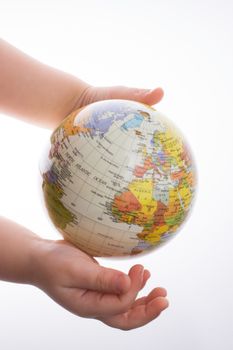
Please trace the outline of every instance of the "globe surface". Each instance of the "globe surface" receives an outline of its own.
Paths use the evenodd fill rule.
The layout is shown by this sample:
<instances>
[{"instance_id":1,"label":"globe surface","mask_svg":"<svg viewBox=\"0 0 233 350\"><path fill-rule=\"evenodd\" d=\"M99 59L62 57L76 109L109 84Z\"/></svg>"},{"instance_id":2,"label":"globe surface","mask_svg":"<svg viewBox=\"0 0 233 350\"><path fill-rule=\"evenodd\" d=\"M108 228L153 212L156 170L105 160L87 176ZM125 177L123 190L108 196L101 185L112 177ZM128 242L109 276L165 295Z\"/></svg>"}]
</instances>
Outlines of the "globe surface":
<instances>
[{"instance_id":1,"label":"globe surface","mask_svg":"<svg viewBox=\"0 0 233 350\"><path fill-rule=\"evenodd\" d=\"M72 113L63 121L51 135L50 142L46 156L42 160L40 168L43 179L42 187L46 206L50 217L53 223L66 240L70 241L80 249L93 256L120 256L137 254L160 246L174 236L187 217L193 201L195 191L196 175L193 160L187 143L182 135L170 121L160 113L151 107L137 102L122 100L106 100L91 104Z\"/></svg>"}]
</instances>

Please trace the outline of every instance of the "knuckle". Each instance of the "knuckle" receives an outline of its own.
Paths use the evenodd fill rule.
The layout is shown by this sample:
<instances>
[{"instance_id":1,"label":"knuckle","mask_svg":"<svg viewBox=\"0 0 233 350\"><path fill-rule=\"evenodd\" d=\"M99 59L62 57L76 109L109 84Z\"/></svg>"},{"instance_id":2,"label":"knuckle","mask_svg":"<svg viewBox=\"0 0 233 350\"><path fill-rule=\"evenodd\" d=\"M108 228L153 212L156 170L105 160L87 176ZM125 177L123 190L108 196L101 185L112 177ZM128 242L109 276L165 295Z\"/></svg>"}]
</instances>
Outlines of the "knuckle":
<instances>
[{"instance_id":1,"label":"knuckle","mask_svg":"<svg viewBox=\"0 0 233 350\"><path fill-rule=\"evenodd\" d=\"M97 288L101 290L105 290L107 286L106 285L106 274L105 270L101 270L97 273L96 278L96 282Z\"/></svg>"}]
</instances>

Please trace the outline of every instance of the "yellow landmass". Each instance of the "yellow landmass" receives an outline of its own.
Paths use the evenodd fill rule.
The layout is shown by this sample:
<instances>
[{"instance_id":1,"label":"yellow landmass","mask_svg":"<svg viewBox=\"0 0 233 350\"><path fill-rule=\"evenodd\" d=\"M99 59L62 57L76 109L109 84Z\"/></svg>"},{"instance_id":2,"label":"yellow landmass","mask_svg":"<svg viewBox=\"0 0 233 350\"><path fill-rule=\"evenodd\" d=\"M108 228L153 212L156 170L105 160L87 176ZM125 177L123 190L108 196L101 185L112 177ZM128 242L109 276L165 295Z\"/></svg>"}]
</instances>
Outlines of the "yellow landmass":
<instances>
[{"instance_id":1,"label":"yellow landmass","mask_svg":"<svg viewBox=\"0 0 233 350\"><path fill-rule=\"evenodd\" d=\"M121 217L121 221L128 224L131 224L135 223L135 217L130 213L124 213Z\"/></svg>"},{"instance_id":2,"label":"yellow landmass","mask_svg":"<svg viewBox=\"0 0 233 350\"><path fill-rule=\"evenodd\" d=\"M128 187L129 189L137 199L141 205L140 211L137 212L137 217L136 221L139 223L137 224L147 222L153 219L154 213L156 211L157 207L157 201L153 199L153 183L152 179L138 179L130 183Z\"/></svg>"},{"instance_id":3,"label":"yellow landmass","mask_svg":"<svg viewBox=\"0 0 233 350\"><path fill-rule=\"evenodd\" d=\"M176 188L170 188L169 191L169 201L168 210L166 210L165 215L165 217L170 217L175 215L180 211L182 207L181 206L179 195L179 194Z\"/></svg>"},{"instance_id":4,"label":"yellow landmass","mask_svg":"<svg viewBox=\"0 0 233 350\"><path fill-rule=\"evenodd\" d=\"M181 226L179 225L172 225L174 226L169 226L169 233L172 233L177 231L177 229Z\"/></svg>"},{"instance_id":5,"label":"yellow landmass","mask_svg":"<svg viewBox=\"0 0 233 350\"><path fill-rule=\"evenodd\" d=\"M173 129L172 132L169 128L164 132L156 133L155 138L161 142L162 143L164 152L169 155L173 157L176 161L176 163L179 167L183 165L183 160L181 156L183 152L183 144L181 139L179 135L174 134L174 133Z\"/></svg>"},{"instance_id":6,"label":"yellow landmass","mask_svg":"<svg viewBox=\"0 0 233 350\"><path fill-rule=\"evenodd\" d=\"M192 194L189 186L183 181L182 181L178 188L179 193L181 197L182 201L183 204L185 209L188 209L189 205L190 206L192 198Z\"/></svg>"},{"instance_id":7,"label":"yellow landmass","mask_svg":"<svg viewBox=\"0 0 233 350\"><path fill-rule=\"evenodd\" d=\"M142 239L146 242L151 243L149 244L153 245L157 244L160 240L161 239L161 235L157 233L150 233L152 234L148 234Z\"/></svg>"},{"instance_id":8,"label":"yellow landmass","mask_svg":"<svg viewBox=\"0 0 233 350\"><path fill-rule=\"evenodd\" d=\"M169 225L164 224L164 225L154 227L151 231L151 232L146 234L143 238L146 242L148 242L153 245L153 244L157 244L160 240L161 239L161 235L165 233L169 230ZM143 232L142 233L143 235Z\"/></svg>"}]
</instances>

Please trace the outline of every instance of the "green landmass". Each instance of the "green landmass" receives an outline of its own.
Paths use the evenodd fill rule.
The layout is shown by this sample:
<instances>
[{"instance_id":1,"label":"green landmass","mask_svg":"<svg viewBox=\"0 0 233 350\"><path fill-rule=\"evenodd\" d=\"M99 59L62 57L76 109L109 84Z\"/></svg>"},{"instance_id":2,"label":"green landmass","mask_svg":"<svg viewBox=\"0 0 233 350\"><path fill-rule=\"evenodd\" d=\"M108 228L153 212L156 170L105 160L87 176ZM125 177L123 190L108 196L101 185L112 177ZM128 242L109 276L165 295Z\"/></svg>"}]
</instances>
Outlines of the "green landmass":
<instances>
[{"instance_id":1,"label":"green landmass","mask_svg":"<svg viewBox=\"0 0 233 350\"><path fill-rule=\"evenodd\" d=\"M63 230L65 229L67 224L71 222L75 219L75 217L63 204L60 199L62 197L63 193L61 189L55 184L50 183L44 179L42 187L43 189L46 206L50 217L55 226Z\"/></svg>"}]
</instances>

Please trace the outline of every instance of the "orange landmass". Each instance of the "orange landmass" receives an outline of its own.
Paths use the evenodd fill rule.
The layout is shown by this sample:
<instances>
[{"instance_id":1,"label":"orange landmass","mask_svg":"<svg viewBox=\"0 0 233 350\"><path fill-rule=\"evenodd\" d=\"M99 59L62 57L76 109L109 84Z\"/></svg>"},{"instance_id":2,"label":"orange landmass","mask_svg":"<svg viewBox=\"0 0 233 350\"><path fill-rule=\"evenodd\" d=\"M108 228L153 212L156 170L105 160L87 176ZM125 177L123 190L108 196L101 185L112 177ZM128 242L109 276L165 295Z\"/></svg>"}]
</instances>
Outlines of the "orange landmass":
<instances>
[{"instance_id":1,"label":"orange landmass","mask_svg":"<svg viewBox=\"0 0 233 350\"><path fill-rule=\"evenodd\" d=\"M154 214L154 221L156 225L161 225L165 224L164 217L164 215L167 209L167 206L160 201L158 201L157 204L157 209L155 213Z\"/></svg>"},{"instance_id":2,"label":"orange landmass","mask_svg":"<svg viewBox=\"0 0 233 350\"><path fill-rule=\"evenodd\" d=\"M187 148L188 147L185 147L184 143L183 146L183 151L181 155L181 159L186 163L186 166L190 166L191 164L191 156Z\"/></svg>"},{"instance_id":3,"label":"orange landmass","mask_svg":"<svg viewBox=\"0 0 233 350\"><path fill-rule=\"evenodd\" d=\"M90 132L90 129L85 127L80 124L78 125L74 125L74 121L77 115L77 111L75 111L66 119L65 120L62 125L64 132L64 137L66 137L74 135L78 133L84 133L86 134Z\"/></svg>"},{"instance_id":4,"label":"orange landmass","mask_svg":"<svg viewBox=\"0 0 233 350\"><path fill-rule=\"evenodd\" d=\"M143 166L136 166L134 171L134 175L137 177L143 177L144 175L147 171L152 169L156 167L155 166L152 161L151 156L150 156L146 158L144 162Z\"/></svg>"},{"instance_id":5,"label":"orange landmass","mask_svg":"<svg viewBox=\"0 0 233 350\"><path fill-rule=\"evenodd\" d=\"M194 189L195 184L196 186L195 179L193 172L189 172L186 176L186 178L185 178L188 183L192 189L193 187Z\"/></svg>"},{"instance_id":6,"label":"orange landmass","mask_svg":"<svg viewBox=\"0 0 233 350\"><path fill-rule=\"evenodd\" d=\"M185 171L183 170L181 170L177 172L171 174L171 179L174 180L179 180L183 179L186 175Z\"/></svg>"},{"instance_id":7,"label":"orange landmass","mask_svg":"<svg viewBox=\"0 0 233 350\"><path fill-rule=\"evenodd\" d=\"M78 133L88 134L90 133L90 129L83 126L82 126L81 122L79 125L74 125L74 121L76 117L81 111L84 107L81 108L73 112L65 118L63 122L55 129L51 137L51 143L53 144L55 141L55 137L56 133L59 129L63 129L63 135L64 133L63 141L66 137L74 135Z\"/></svg>"},{"instance_id":8,"label":"orange landmass","mask_svg":"<svg viewBox=\"0 0 233 350\"><path fill-rule=\"evenodd\" d=\"M143 177L145 173L147 170L145 167L141 166L136 166L133 174L137 177Z\"/></svg>"},{"instance_id":9,"label":"orange landmass","mask_svg":"<svg viewBox=\"0 0 233 350\"><path fill-rule=\"evenodd\" d=\"M120 211L123 212L131 212L139 210L141 207L141 205L137 199L133 194L131 191L127 191L125 192L124 192L118 196L115 197L113 205L116 208Z\"/></svg>"}]
</instances>

